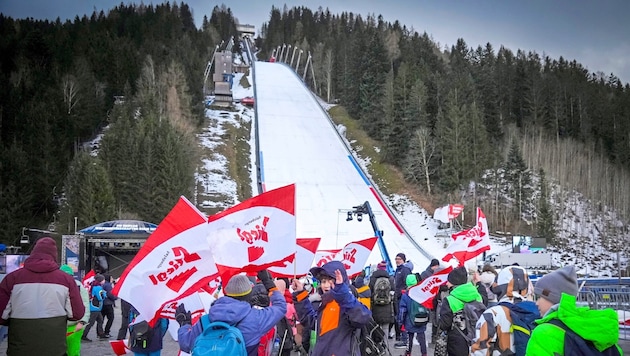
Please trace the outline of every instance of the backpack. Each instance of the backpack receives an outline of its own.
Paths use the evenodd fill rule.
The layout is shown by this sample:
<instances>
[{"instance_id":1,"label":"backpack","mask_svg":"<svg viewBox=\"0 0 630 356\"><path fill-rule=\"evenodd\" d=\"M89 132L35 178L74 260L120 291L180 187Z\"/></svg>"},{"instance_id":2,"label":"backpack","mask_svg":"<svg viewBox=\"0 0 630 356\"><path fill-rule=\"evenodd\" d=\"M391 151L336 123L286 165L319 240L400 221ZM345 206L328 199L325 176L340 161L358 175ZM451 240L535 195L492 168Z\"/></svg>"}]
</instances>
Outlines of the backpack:
<instances>
[{"instance_id":1,"label":"backpack","mask_svg":"<svg viewBox=\"0 0 630 356\"><path fill-rule=\"evenodd\" d=\"M548 323L555 325L565 330L564 347L564 355L581 356L593 356L597 355L614 356L620 355L617 345L613 345L603 351L599 351L590 340L586 340L579 336L561 321L558 319L553 319L548 321Z\"/></svg>"},{"instance_id":2,"label":"backpack","mask_svg":"<svg viewBox=\"0 0 630 356\"><path fill-rule=\"evenodd\" d=\"M515 356L524 356L526 352L527 344L530 338L532 330L534 329L536 325L535 320L540 318L540 313L535 303L531 301L523 301L515 304L504 302L498 304L501 306L508 309L512 324L509 331L512 333L515 351ZM506 351L498 349L498 343L494 343L493 348L501 352Z\"/></svg>"},{"instance_id":3,"label":"backpack","mask_svg":"<svg viewBox=\"0 0 630 356\"><path fill-rule=\"evenodd\" d=\"M207 314L201 317L200 321L203 332L195 339L193 347L191 351L191 355L211 355L234 356L247 356L247 352L245 342L242 333L236 326L232 326L224 322L211 322Z\"/></svg>"},{"instance_id":4,"label":"backpack","mask_svg":"<svg viewBox=\"0 0 630 356\"><path fill-rule=\"evenodd\" d=\"M276 326L276 336L280 341L280 345L283 350L293 350L295 343L293 332L291 325L287 317L285 316L280 320Z\"/></svg>"},{"instance_id":5,"label":"backpack","mask_svg":"<svg viewBox=\"0 0 630 356\"><path fill-rule=\"evenodd\" d=\"M97 297L91 296L91 305L96 308L99 308L100 306L100 302Z\"/></svg>"},{"instance_id":6,"label":"backpack","mask_svg":"<svg viewBox=\"0 0 630 356\"><path fill-rule=\"evenodd\" d=\"M408 317L412 322L416 326L423 326L427 324L429 320L429 311L427 308L410 298L410 305Z\"/></svg>"},{"instance_id":7,"label":"backpack","mask_svg":"<svg viewBox=\"0 0 630 356\"><path fill-rule=\"evenodd\" d=\"M130 335L129 344L130 348L139 349L147 349L151 343L151 339L153 334L153 330L149 325L147 321L142 321L138 323L133 324L129 327Z\"/></svg>"},{"instance_id":8,"label":"backpack","mask_svg":"<svg viewBox=\"0 0 630 356\"><path fill-rule=\"evenodd\" d=\"M477 320L482 316L486 309L486 306L479 301L465 302L462 310L455 313L453 317L453 323L452 327L460 332L460 333L466 340L469 346L472 345L472 340L476 337L475 333Z\"/></svg>"},{"instance_id":9,"label":"backpack","mask_svg":"<svg viewBox=\"0 0 630 356\"><path fill-rule=\"evenodd\" d=\"M386 342L385 333L371 316L368 323L359 329L358 341L357 343L360 350L361 356L378 356L391 355L388 346Z\"/></svg>"},{"instance_id":10,"label":"backpack","mask_svg":"<svg viewBox=\"0 0 630 356\"><path fill-rule=\"evenodd\" d=\"M387 305L391 303L392 299L390 294L391 288L390 281L388 277L378 277L374 285L374 292L373 301L375 305Z\"/></svg>"}]
</instances>

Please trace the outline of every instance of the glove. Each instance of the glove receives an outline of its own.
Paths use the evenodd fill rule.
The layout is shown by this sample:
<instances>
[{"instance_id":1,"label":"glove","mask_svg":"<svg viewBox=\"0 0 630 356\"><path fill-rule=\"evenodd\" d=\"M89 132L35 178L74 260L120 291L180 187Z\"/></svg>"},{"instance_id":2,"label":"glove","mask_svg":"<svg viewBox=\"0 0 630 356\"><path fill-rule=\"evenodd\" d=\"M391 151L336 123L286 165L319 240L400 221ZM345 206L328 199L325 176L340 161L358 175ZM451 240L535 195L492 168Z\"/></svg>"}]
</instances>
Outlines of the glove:
<instances>
[{"instance_id":1,"label":"glove","mask_svg":"<svg viewBox=\"0 0 630 356\"><path fill-rule=\"evenodd\" d=\"M271 275L270 274L267 270L262 270L257 273L258 280L259 278L260 280L267 290L267 291L271 291L272 289L276 289L276 287Z\"/></svg>"},{"instance_id":2,"label":"glove","mask_svg":"<svg viewBox=\"0 0 630 356\"><path fill-rule=\"evenodd\" d=\"M179 323L180 327L187 324L190 325L191 323L191 312L186 310L184 304L180 303L177 308L175 314L175 318L178 323Z\"/></svg>"}]
</instances>

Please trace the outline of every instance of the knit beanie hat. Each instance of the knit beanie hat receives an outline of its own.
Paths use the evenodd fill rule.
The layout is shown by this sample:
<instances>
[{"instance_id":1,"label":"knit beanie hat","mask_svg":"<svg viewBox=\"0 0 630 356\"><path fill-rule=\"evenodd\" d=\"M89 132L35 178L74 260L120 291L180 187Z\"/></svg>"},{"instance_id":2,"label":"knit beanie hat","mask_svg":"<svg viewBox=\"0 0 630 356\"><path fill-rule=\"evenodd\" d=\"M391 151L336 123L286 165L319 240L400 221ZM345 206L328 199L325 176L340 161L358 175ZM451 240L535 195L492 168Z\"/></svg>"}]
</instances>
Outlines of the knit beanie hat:
<instances>
[{"instance_id":1,"label":"knit beanie hat","mask_svg":"<svg viewBox=\"0 0 630 356\"><path fill-rule=\"evenodd\" d=\"M439 266L440 264L440 262L436 259L432 259L430 263L430 267Z\"/></svg>"},{"instance_id":2,"label":"knit beanie hat","mask_svg":"<svg viewBox=\"0 0 630 356\"><path fill-rule=\"evenodd\" d=\"M406 285L407 287L411 287L417 284L417 278L415 274L408 274L406 278Z\"/></svg>"},{"instance_id":3,"label":"knit beanie hat","mask_svg":"<svg viewBox=\"0 0 630 356\"><path fill-rule=\"evenodd\" d=\"M231 297L240 297L248 295L252 290L252 284L246 275L239 274L232 277L224 288L224 294Z\"/></svg>"},{"instance_id":4,"label":"knit beanie hat","mask_svg":"<svg viewBox=\"0 0 630 356\"><path fill-rule=\"evenodd\" d=\"M544 276L537 281L534 290L535 294L548 300L554 304L558 304L560 301L562 293L565 293L573 296L577 296L578 292L577 275L574 266L566 266Z\"/></svg>"},{"instance_id":5,"label":"knit beanie hat","mask_svg":"<svg viewBox=\"0 0 630 356\"><path fill-rule=\"evenodd\" d=\"M396 257L400 257L404 262L408 261L406 260L406 256L405 254L401 252L402 253L398 253L396 256Z\"/></svg>"},{"instance_id":6,"label":"knit beanie hat","mask_svg":"<svg viewBox=\"0 0 630 356\"><path fill-rule=\"evenodd\" d=\"M66 264L60 266L60 270L61 270L72 276L74 276L74 273L73 268Z\"/></svg>"},{"instance_id":7,"label":"knit beanie hat","mask_svg":"<svg viewBox=\"0 0 630 356\"><path fill-rule=\"evenodd\" d=\"M378 263L377 268L379 270L385 270L387 269L387 265L385 261L380 261L382 262Z\"/></svg>"},{"instance_id":8,"label":"knit beanie hat","mask_svg":"<svg viewBox=\"0 0 630 356\"><path fill-rule=\"evenodd\" d=\"M451 284L455 286L462 285L468 282L468 275L467 271L465 267L458 267L454 269L448 274L447 280L451 283Z\"/></svg>"}]
</instances>

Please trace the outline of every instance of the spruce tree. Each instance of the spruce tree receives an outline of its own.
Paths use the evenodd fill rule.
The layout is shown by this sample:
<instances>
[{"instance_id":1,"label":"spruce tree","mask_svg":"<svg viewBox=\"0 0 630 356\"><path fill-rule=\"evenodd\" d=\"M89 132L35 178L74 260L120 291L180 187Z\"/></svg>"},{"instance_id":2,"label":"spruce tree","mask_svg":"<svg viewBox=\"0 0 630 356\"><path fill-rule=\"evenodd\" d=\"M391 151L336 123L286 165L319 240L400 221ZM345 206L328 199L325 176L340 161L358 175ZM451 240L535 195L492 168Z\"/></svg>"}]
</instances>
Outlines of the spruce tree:
<instances>
[{"instance_id":1,"label":"spruce tree","mask_svg":"<svg viewBox=\"0 0 630 356\"><path fill-rule=\"evenodd\" d=\"M508 195L513 204L512 207L513 216L518 219L522 219L527 217L530 207L530 203L532 195L531 178L530 172L523 158L516 139L512 141L505 166L505 176L508 187Z\"/></svg>"},{"instance_id":2,"label":"spruce tree","mask_svg":"<svg viewBox=\"0 0 630 356\"><path fill-rule=\"evenodd\" d=\"M549 189L544 170L540 167L539 174L539 191L540 193L538 203L537 228L538 236L543 237L547 240L548 243L552 243L555 236L553 213L552 209L550 205Z\"/></svg>"},{"instance_id":3,"label":"spruce tree","mask_svg":"<svg viewBox=\"0 0 630 356\"><path fill-rule=\"evenodd\" d=\"M81 150L76 155L70 167L68 175L65 181L64 188L66 200L62 209L62 213L60 219L61 223L61 231L69 231L73 232L72 228L75 216L77 219L77 226L79 229L104 221L113 220L116 216L116 204L112 187L109 180L107 173L100 160L86 152Z\"/></svg>"}]
</instances>

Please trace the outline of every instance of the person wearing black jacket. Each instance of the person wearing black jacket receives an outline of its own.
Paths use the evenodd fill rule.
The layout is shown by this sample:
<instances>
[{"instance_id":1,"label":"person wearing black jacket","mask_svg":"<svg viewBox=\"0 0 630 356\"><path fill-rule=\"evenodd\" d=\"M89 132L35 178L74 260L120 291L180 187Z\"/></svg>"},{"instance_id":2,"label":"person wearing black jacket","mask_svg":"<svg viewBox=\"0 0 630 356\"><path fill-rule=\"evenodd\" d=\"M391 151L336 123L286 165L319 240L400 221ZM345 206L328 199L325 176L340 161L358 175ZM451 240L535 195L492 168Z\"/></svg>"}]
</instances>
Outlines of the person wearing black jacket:
<instances>
[{"instance_id":1,"label":"person wearing black jacket","mask_svg":"<svg viewBox=\"0 0 630 356\"><path fill-rule=\"evenodd\" d=\"M112 281L112 277L108 274L104 275L105 279L105 283L103 284L103 288L106 292L106 296L103 301L103 307L101 313L104 320L107 319L107 321L105 324L104 333L107 338L111 337L110 332L114 319L114 312L115 302L118 298L112 293L113 288Z\"/></svg>"},{"instance_id":2,"label":"person wearing black jacket","mask_svg":"<svg viewBox=\"0 0 630 356\"><path fill-rule=\"evenodd\" d=\"M436 270L440 268L440 264L438 260L436 259L432 259L429 266L420 275L420 281L422 281L433 275Z\"/></svg>"},{"instance_id":3,"label":"person wearing black jacket","mask_svg":"<svg viewBox=\"0 0 630 356\"><path fill-rule=\"evenodd\" d=\"M374 319L381 327L386 334L389 332L387 328L390 324L395 322L395 316L393 306L393 301L394 297L392 295L392 302L387 305L376 305L372 299L372 314ZM377 270L370 275L369 286L373 297L376 280L381 277L388 278L390 282L390 294L393 294L394 290L394 285L393 278L387 273L385 260L378 264Z\"/></svg>"}]
</instances>

